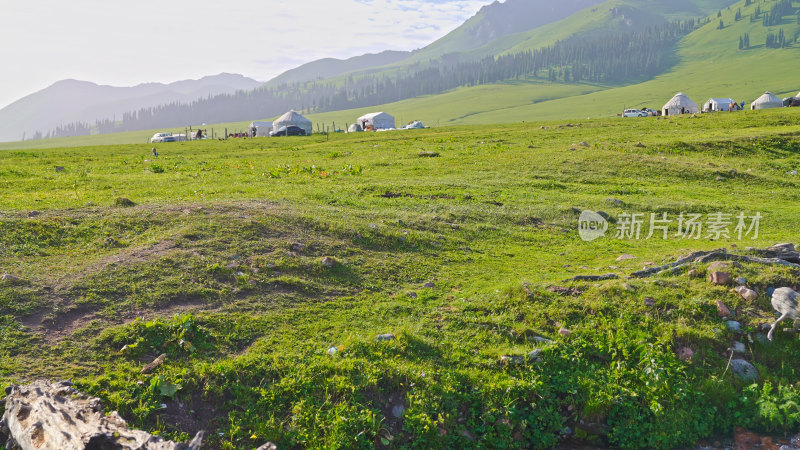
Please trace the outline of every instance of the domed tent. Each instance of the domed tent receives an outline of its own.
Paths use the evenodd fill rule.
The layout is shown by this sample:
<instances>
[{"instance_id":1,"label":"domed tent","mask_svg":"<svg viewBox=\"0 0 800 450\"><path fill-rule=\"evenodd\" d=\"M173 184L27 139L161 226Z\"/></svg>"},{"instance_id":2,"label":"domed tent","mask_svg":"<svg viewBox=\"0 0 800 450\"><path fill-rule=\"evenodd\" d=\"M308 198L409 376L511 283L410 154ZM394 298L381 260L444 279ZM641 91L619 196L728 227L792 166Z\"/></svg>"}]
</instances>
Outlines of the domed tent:
<instances>
[{"instance_id":1,"label":"domed tent","mask_svg":"<svg viewBox=\"0 0 800 450\"><path fill-rule=\"evenodd\" d=\"M360 125L356 123L350 125L347 131L348 133L357 132L361 132L363 131Z\"/></svg>"},{"instance_id":2,"label":"domed tent","mask_svg":"<svg viewBox=\"0 0 800 450\"><path fill-rule=\"evenodd\" d=\"M693 114L699 111L697 104L691 100L688 96L682 93L678 93L668 102L662 107L662 115L666 116L684 114Z\"/></svg>"},{"instance_id":3,"label":"domed tent","mask_svg":"<svg viewBox=\"0 0 800 450\"><path fill-rule=\"evenodd\" d=\"M730 98L710 98L704 105L703 112L722 111L736 111L742 109L740 105L734 99Z\"/></svg>"},{"instance_id":4,"label":"domed tent","mask_svg":"<svg viewBox=\"0 0 800 450\"><path fill-rule=\"evenodd\" d=\"M391 129L395 128L395 118L392 116L384 112L377 112L363 115L357 119L358 124L360 124L364 130L371 129L375 130L382 129Z\"/></svg>"},{"instance_id":5,"label":"domed tent","mask_svg":"<svg viewBox=\"0 0 800 450\"><path fill-rule=\"evenodd\" d=\"M751 110L757 110L783 107L783 101L779 98L770 92L765 92L764 94L754 101L751 105Z\"/></svg>"},{"instance_id":6,"label":"domed tent","mask_svg":"<svg viewBox=\"0 0 800 450\"><path fill-rule=\"evenodd\" d=\"M276 130L284 126L296 126L305 130L307 136L312 133L312 122L293 110L291 110L280 117L273 122L273 129Z\"/></svg>"}]
</instances>

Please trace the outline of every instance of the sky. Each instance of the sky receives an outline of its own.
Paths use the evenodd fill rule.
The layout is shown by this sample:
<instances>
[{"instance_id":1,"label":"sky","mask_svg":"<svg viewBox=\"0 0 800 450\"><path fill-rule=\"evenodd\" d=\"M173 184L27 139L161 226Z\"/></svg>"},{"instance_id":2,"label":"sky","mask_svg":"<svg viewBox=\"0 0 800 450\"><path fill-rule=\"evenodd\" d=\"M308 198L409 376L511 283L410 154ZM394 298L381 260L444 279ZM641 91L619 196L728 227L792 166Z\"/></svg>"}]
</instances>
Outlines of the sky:
<instances>
[{"instance_id":1,"label":"sky","mask_svg":"<svg viewBox=\"0 0 800 450\"><path fill-rule=\"evenodd\" d=\"M131 86L147 82L170 82L227 72L241 74L263 82L303 63L326 57L344 58L387 50L411 50L423 47L453 30L492 0L240 0L142 0L119 3L107 0L0 0L0 108L63 79L75 79L115 86Z\"/></svg>"}]
</instances>

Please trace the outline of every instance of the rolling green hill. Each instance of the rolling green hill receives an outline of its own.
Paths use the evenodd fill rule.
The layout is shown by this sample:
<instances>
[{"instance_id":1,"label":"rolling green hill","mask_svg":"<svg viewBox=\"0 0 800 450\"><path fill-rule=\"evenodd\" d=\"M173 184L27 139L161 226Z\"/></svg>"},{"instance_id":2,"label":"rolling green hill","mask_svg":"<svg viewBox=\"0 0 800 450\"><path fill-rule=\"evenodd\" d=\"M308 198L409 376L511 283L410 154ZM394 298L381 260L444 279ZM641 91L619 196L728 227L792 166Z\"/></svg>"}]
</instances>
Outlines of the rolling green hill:
<instances>
[{"instance_id":1,"label":"rolling green hill","mask_svg":"<svg viewBox=\"0 0 800 450\"><path fill-rule=\"evenodd\" d=\"M798 284L800 269L751 261L727 268L757 293L749 299L707 281L708 260L647 278L625 278L633 272L669 263L691 251L728 250L728 255L755 254L744 248L796 241L800 158L800 107L654 120L601 119L453 127L385 133L174 143L153 158L148 144L0 151L0 390L35 378L70 379L80 390L100 398L105 411L117 410L128 424L179 441L205 429L207 449L252 449L270 440L282 448L633 448L697 448L700 439L725 440L737 426L775 435L775 442L798 432L800 342L789 320L767 341L762 326L773 321L768 288ZM684 212L708 218L717 213L763 217L758 234L718 236L681 237L677 217ZM630 213L670 215L670 236L653 238L614 236ZM578 215L581 210L604 211L613 220L605 237L587 243L580 238ZM745 381L731 371L732 358L753 363L759 379ZM583 282L572 277L611 273L621 278ZM151 374L141 368L163 353L167 358ZM721 319L717 301L737 315Z\"/></svg>"}]
</instances>

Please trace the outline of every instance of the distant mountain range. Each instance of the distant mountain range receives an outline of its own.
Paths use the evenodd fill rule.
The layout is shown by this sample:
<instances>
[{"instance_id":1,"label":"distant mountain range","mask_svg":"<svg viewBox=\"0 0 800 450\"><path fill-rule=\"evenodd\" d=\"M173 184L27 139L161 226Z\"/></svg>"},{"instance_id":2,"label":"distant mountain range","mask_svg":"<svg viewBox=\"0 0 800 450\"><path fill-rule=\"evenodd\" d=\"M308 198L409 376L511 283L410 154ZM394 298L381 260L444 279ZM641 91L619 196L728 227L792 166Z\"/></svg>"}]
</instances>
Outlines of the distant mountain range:
<instances>
[{"instance_id":1,"label":"distant mountain range","mask_svg":"<svg viewBox=\"0 0 800 450\"><path fill-rule=\"evenodd\" d=\"M260 86L261 82L235 74L222 73L214 76L207 76L197 80L185 80L168 84L156 83L146 83L131 87L115 87L98 85L92 82L75 80L62 80L42 90L21 99L0 110L0 141L10 141L21 140L25 135L28 139L37 131L45 132L63 124L74 122L86 122L93 124L95 120L121 118L123 113L137 110L141 108L176 102L184 103L208 96L233 93L242 90L248 91Z\"/></svg>"},{"instance_id":2,"label":"distant mountain range","mask_svg":"<svg viewBox=\"0 0 800 450\"><path fill-rule=\"evenodd\" d=\"M355 108L376 107L401 100L439 95L458 89L511 81L548 82L580 86L563 92L591 92L633 85L668 72L671 67L692 61L680 60L678 41L688 33L699 36L691 56L699 61L733 50L741 34L748 32L757 36L770 31L750 5L741 0L509 0L488 4L461 26L426 47L410 52L388 51L341 60L327 57L289 70L263 85L243 77L225 74L205 78L203 87L172 85L142 85L135 88L113 88L73 81L59 82L0 111L0 140L19 139L23 131L35 130L46 131L61 123L122 117L123 112L134 119L118 124L116 132L199 123L232 122L272 117L290 108L320 113ZM742 61L761 61L767 57L764 46L754 46L746 53L731 54ZM716 34L709 28L712 17L725 22ZM768 11L777 2L769 0L760 7ZM732 19L738 9L744 11L745 19ZM474 98L469 102L483 104L487 99ZM738 72L718 72L733 77ZM798 35L787 27L789 37Z\"/></svg>"}]
</instances>

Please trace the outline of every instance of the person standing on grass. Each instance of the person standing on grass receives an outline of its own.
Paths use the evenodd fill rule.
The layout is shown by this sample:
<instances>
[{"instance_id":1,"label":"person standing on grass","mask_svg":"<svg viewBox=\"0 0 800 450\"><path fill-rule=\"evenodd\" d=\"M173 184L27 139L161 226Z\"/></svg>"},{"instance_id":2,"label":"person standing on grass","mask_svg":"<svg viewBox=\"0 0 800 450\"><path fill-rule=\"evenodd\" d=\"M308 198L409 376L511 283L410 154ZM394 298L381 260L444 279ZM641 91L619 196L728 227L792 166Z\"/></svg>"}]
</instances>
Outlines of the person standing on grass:
<instances>
[{"instance_id":1,"label":"person standing on grass","mask_svg":"<svg viewBox=\"0 0 800 450\"><path fill-rule=\"evenodd\" d=\"M152 149L152 153L154 157L158 157L158 153L156 147L153 147Z\"/></svg>"}]
</instances>

